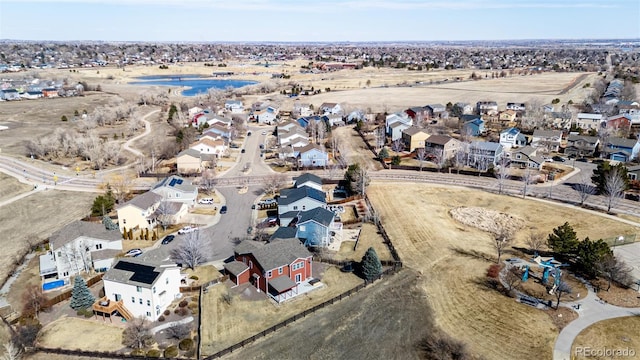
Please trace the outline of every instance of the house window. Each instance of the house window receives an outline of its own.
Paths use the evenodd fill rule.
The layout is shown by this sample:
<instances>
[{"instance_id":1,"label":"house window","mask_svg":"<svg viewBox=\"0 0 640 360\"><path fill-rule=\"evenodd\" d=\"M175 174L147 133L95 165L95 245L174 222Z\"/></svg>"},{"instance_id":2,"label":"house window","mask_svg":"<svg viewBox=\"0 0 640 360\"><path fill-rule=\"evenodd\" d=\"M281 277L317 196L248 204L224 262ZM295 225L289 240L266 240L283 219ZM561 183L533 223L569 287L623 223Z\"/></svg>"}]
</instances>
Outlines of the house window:
<instances>
[{"instance_id":1,"label":"house window","mask_svg":"<svg viewBox=\"0 0 640 360\"><path fill-rule=\"evenodd\" d=\"M155 295L156 291L156 287L153 287L152 290L152 291Z\"/></svg>"},{"instance_id":2,"label":"house window","mask_svg":"<svg viewBox=\"0 0 640 360\"><path fill-rule=\"evenodd\" d=\"M139 304L142 305L143 303L143 299L141 298L139 298Z\"/></svg>"},{"instance_id":3,"label":"house window","mask_svg":"<svg viewBox=\"0 0 640 360\"><path fill-rule=\"evenodd\" d=\"M167 276L165 283L168 284L169 284L169 279Z\"/></svg>"},{"instance_id":4,"label":"house window","mask_svg":"<svg viewBox=\"0 0 640 360\"><path fill-rule=\"evenodd\" d=\"M147 306L151 306L151 301L149 300L147 300Z\"/></svg>"},{"instance_id":5,"label":"house window","mask_svg":"<svg viewBox=\"0 0 640 360\"><path fill-rule=\"evenodd\" d=\"M131 299L133 304L135 304L135 297L132 297Z\"/></svg>"},{"instance_id":6,"label":"house window","mask_svg":"<svg viewBox=\"0 0 640 360\"><path fill-rule=\"evenodd\" d=\"M69 276L69 272L65 271L64 273L63 271L63 277L65 277Z\"/></svg>"},{"instance_id":7,"label":"house window","mask_svg":"<svg viewBox=\"0 0 640 360\"><path fill-rule=\"evenodd\" d=\"M96 249L98 250L102 249L102 244L96 244Z\"/></svg>"},{"instance_id":8,"label":"house window","mask_svg":"<svg viewBox=\"0 0 640 360\"><path fill-rule=\"evenodd\" d=\"M146 316L149 317L151 317L151 312L146 312Z\"/></svg>"},{"instance_id":9,"label":"house window","mask_svg":"<svg viewBox=\"0 0 640 360\"><path fill-rule=\"evenodd\" d=\"M156 315L159 315L160 313L160 309L158 308L156 308Z\"/></svg>"},{"instance_id":10,"label":"house window","mask_svg":"<svg viewBox=\"0 0 640 360\"><path fill-rule=\"evenodd\" d=\"M180 197L180 193L176 193L175 197L178 198Z\"/></svg>"},{"instance_id":11,"label":"house window","mask_svg":"<svg viewBox=\"0 0 640 360\"><path fill-rule=\"evenodd\" d=\"M283 272L283 267L279 267L278 270L278 274L282 274Z\"/></svg>"},{"instance_id":12,"label":"house window","mask_svg":"<svg viewBox=\"0 0 640 360\"><path fill-rule=\"evenodd\" d=\"M138 292L142 292L142 290L141 286L136 286L136 291Z\"/></svg>"},{"instance_id":13,"label":"house window","mask_svg":"<svg viewBox=\"0 0 640 360\"><path fill-rule=\"evenodd\" d=\"M299 225L299 230L304 232L305 230L306 232L306 226L304 225Z\"/></svg>"},{"instance_id":14,"label":"house window","mask_svg":"<svg viewBox=\"0 0 640 360\"><path fill-rule=\"evenodd\" d=\"M298 206L293 206L293 210L296 211L294 210L298 210Z\"/></svg>"},{"instance_id":15,"label":"house window","mask_svg":"<svg viewBox=\"0 0 640 360\"><path fill-rule=\"evenodd\" d=\"M270 278L272 277L272 271L268 271L267 274L268 275L265 277Z\"/></svg>"},{"instance_id":16,"label":"house window","mask_svg":"<svg viewBox=\"0 0 640 360\"><path fill-rule=\"evenodd\" d=\"M306 211L306 207L304 204L302 207L303 212L305 209Z\"/></svg>"},{"instance_id":17,"label":"house window","mask_svg":"<svg viewBox=\"0 0 640 360\"><path fill-rule=\"evenodd\" d=\"M251 260L249 262L249 268L252 269L253 269L253 264Z\"/></svg>"},{"instance_id":18,"label":"house window","mask_svg":"<svg viewBox=\"0 0 640 360\"><path fill-rule=\"evenodd\" d=\"M123 224L126 225L126 219L123 219Z\"/></svg>"}]
</instances>

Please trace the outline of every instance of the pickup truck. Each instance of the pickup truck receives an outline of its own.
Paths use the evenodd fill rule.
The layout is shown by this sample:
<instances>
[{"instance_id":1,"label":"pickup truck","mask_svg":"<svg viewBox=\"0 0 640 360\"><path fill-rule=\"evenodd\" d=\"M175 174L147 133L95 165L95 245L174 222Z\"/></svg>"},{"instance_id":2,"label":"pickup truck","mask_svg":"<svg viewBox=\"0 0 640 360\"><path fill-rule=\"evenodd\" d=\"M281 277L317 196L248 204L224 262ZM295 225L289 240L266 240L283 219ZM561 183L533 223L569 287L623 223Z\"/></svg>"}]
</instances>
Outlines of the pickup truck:
<instances>
[{"instance_id":1,"label":"pickup truck","mask_svg":"<svg viewBox=\"0 0 640 360\"><path fill-rule=\"evenodd\" d=\"M198 231L198 227L186 226L178 230L178 234L182 235L190 233L197 231Z\"/></svg>"}]
</instances>

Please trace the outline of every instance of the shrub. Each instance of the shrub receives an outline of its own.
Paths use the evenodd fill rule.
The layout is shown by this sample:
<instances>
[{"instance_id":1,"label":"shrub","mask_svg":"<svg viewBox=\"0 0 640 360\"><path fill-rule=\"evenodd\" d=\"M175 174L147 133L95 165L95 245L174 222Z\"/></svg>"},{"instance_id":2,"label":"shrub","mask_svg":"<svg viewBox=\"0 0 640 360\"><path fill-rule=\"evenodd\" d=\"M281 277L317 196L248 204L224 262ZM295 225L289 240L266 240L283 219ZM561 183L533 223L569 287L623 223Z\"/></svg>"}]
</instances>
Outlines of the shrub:
<instances>
[{"instance_id":1,"label":"shrub","mask_svg":"<svg viewBox=\"0 0 640 360\"><path fill-rule=\"evenodd\" d=\"M146 353L145 352L143 349L136 349L131 352L132 357L133 356L142 357L144 357Z\"/></svg>"},{"instance_id":2,"label":"shrub","mask_svg":"<svg viewBox=\"0 0 640 360\"><path fill-rule=\"evenodd\" d=\"M160 315L157 320L159 321L157 322L161 322L165 321L165 317L162 315Z\"/></svg>"},{"instance_id":3,"label":"shrub","mask_svg":"<svg viewBox=\"0 0 640 360\"><path fill-rule=\"evenodd\" d=\"M188 314L189 312L189 310L185 308L181 307L179 307L175 309L174 313L180 316L184 316Z\"/></svg>"},{"instance_id":4,"label":"shrub","mask_svg":"<svg viewBox=\"0 0 640 360\"><path fill-rule=\"evenodd\" d=\"M498 276L500 272L500 265L496 264L491 264L493 265L490 265L487 271L487 277L494 278L498 278Z\"/></svg>"},{"instance_id":5,"label":"shrub","mask_svg":"<svg viewBox=\"0 0 640 360\"><path fill-rule=\"evenodd\" d=\"M170 346L164 351L164 357L177 357L179 352L177 347L174 345Z\"/></svg>"},{"instance_id":6,"label":"shrub","mask_svg":"<svg viewBox=\"0 0 640 360\"><path fill-rule=\"evenodd\" d=\"M146 354L147 357L155 358L159 358L161 355L161 351L157 349L150 349Z\"/></svg>"},{"instance_id":7,"label":"shrub","mask_svg":"<svg viewBox=\"0 0 640 360\"><path fill-rule=\"evenodd\" d=\"M162 313L166 316L170 315L170 313L171 313L169 309L167 309Z\"/></svg>"},{"instance_id":8,"label":"shrub","mask_svg":"<svg viewBox=\"0 0 640 360\"><path fill-rule=\"evenodd\" d=\"M181 307L182 308L187 306L188 304L189 303L185 300L183 300L179 303L179 307Z\"/></svg>"},{"instance_id":9,"label":"shrub","mask_svg":"<svg viewBox=\"0 0 640 360\"><path fill-rule=\"evenodd\" d=\"M181 340L179 343L179 349L185 351L191 350L191 349L193 346L193 340L189 338L188 338Z\"/></svg>"},{"instance_id":10,"label":"shrub","mask_svg":"<svg viewBox=\"0 0 640 360\"><path fill-rule=\"evenodd\" d=\"M198 280L199 278L199 277L195 275L191 275L193 276L190 276L190 279L194 280Z\"/></svg>"}]
</instances>

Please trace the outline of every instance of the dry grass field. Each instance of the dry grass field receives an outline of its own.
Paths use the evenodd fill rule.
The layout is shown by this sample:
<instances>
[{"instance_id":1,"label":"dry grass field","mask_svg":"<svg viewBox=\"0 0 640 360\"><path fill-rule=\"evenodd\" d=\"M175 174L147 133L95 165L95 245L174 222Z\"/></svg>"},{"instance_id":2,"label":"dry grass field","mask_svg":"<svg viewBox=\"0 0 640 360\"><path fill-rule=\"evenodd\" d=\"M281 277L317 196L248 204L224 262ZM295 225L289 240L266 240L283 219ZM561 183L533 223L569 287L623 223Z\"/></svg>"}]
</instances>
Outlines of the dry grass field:
<instances>
[{"instance_id":1,"label":"dry grass field","mask_svg":"<svg viewBox=\"0 0 640 360\"><path fill-rule=\"evenodd\" d=\"M594 359L598 360L611 359L637 359L640 355L640 323L640 317L636 316L606 320L595 324L582 331L576 338L573 344L571 353L575 355L574 359ZM587 346L594 350L603 348L612 349L632 349L636 352L634 356L585 356L576 351L577 348L586 348Z\"/></svg>"},{"instance_id":2,"label":"dry grass field","mask_svg":"<svg viewBox=\"0 0 640 360\"><path fill-rule=\"evenodd\" d=\"M262 296L249 299L237 294L233 295L233 300L231 305L223 300L223 295L227 294L228 288L224 283L210 288L207 293L203 295L202 308L208 310L202 314L202 354L212 354L245 339L290 317L327 300L360 284L362 280L353 274L347 273L342 273L335 267L330 266L326 269L320 280L326 285L322 288L315 290L283 304L277 305Z\"/></svg>"},{"instance_id":3,"label":"dry grass field","mask_svg":"<svg viewBox=\"0 0 640 360\"><path fill-rule=\"evenodd\" d=\"M32 186L22 183L7 175L3 173L0 173L0 191L0 202L11 199L16 196L26 192L32 190Z\"/></svg>"},{"instance_id":4,"label":"dry grass field","mask_svg":"<svg viewBox=\"0 0 640 360\"><path fill-rule=\"evenodd\" d=\"M39 342L43 347L87 350L90 351L110 351L124 346L118 346L122 341L122 327L114 326L100 320L63 317L47 325L41 330Z\"/></svg>"},{"instance_id":5,"label":"dry grass field","mask_svg":"<svg viewBox=\"0 0 640 360\"><path fill-rule=\"evenodd\" d=\"M392 261L393 258L386 244L384 244L382 236L378 234L376 226L370 223L364 223L362 226L358 245L355 251L354 250L355 241L346 241L341 244L340 251L333 256L334 259L339 260L349 260L360 261L370 246L374 248L380 260L385 260Z\"/></svg>"},{"instance_id":6,"label":"dry grass field","mask_svg":"<svg viewBox=\"0 0 640 360\"><path fill-rule=\"evenodd\" d=\"M547 233L567 220L574 228L580 238L588 237L593 238L605 237L612 233L638 233L637 228L611 220L562 207L459 188L447 188L423 184L409 184L373 183L369 188L368 193L405 265L425 275L418 285L427 294L429 304L433 308L436 324L453 337L465 341L473 353L482 355L489 359L531 359L550 358L554 342L558 332L551 320L545 313L520 304L486 287L483 280L488 266L493 262L484 259L496 258L489 233L458 223L449 216L449 209L462 206L473 206L484 207L516 216L525 220L525 228L516 235L515 246L522 246L529 228Z\"/></svg>"}]
</instances>

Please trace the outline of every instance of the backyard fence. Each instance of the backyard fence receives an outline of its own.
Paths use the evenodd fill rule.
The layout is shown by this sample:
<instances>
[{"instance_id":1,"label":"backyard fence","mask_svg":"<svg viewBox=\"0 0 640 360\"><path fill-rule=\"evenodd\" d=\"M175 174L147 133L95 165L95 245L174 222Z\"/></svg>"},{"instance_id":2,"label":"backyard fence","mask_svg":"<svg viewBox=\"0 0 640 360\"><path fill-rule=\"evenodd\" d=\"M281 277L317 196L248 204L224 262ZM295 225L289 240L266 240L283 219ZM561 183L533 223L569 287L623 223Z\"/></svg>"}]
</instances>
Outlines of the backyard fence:
<instances>
[{"instance_id":1,"label":"backyard fence","mask_svg":"<svg viewBox=\"0 0 640 360\"><path fill-rule=\"evenodd\" d=\"M72 290L73 289L69 289L64 292L53 297L47 300L47 306L50 307L55 305L70 298L71 298ZM90 287L94 285L98 282L102 280L103 274L104 273L101 273L89 279L86 283L88 287Z\"/></svg>"},{"instance_id":2,"label":"backyard fence","mask_svg":"<svg viewBox=\"0 0 640 360\"><path fill-rule=\"evenodd\" d=\"M611 247L619 246L633 243L637 241L637 239L636 234L628 234L624 235L621 235L608 238L604 238L603 241L605 242Z\"/></svg>"},{"instance_id":3,"label":"backyard fence","mask_svg":"<svg viewBox=\"0 0 640 360\"><path fill-rule=\"evenodd\" d=\"M55 354L59 355L76 356L80 356L86 358L99 358L122 359L146 359L159 358L157 357L137 356L135 355L111 352L86 351L80 350L75 350L56 348L36 347L32 348L33 352ZM176 359L176 360L181 358L175 358L163 357L163 359Z\"/></svg>"}]
</instances>

